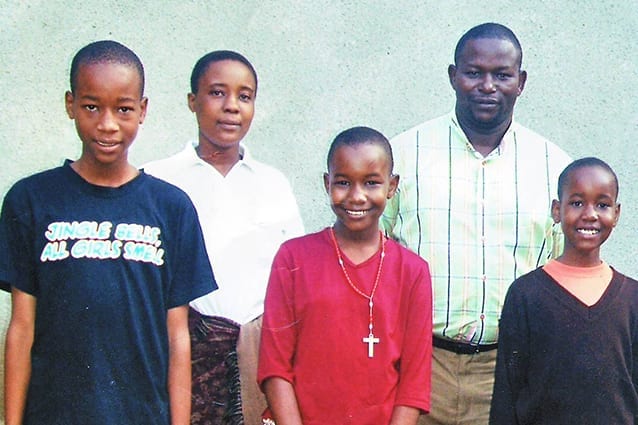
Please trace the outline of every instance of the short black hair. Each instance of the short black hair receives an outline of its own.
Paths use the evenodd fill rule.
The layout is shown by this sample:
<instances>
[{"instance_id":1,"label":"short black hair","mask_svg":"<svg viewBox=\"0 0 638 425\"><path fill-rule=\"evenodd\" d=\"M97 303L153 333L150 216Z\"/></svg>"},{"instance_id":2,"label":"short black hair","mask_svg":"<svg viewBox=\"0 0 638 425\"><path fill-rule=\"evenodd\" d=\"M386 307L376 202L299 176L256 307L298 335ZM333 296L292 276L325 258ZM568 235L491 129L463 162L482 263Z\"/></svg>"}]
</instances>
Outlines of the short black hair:
<instances>
[{"instance_id":1,"label":"short black hair","mask_svg":"<svg viewBox=\"0 0 638 425\"><path fill-rule=\"evenodd\" d=\"M455 65L458 65L461 55L468 41L478 39L496 39L510 41L519 53L519 70L522 65L523 54L521 45L518 39L511 29L501 24L495 23L483 23L468 30L459 40L455 48L454 57Z\"/></svg>"},{"instance_id":2,"label":"short black hair","mask_svg":"<svg viewBox=\"0 0 638 425\"><path fill-rule=\"evenodd\" d=\"M190 81L191 93L196 94L198 89L199 82L202 76L207 70L212 63L214 63L226 60L230 60L239 62L245 65L251 72L255 81L255 91L256 93L258 82L257 73L249 60L239 53L227 50L216 50L208 53L199 59L196 63L192 71Z\"/></svg>"},{"instance_id":3,"label":"short black hair","mask_svg":"<svg viewBox=\"0 0 638 425\"><path fill-rule=\"evenodd\" d=\"M112 40L101 40L89 44L79 50L75 55L71 63L70 78L71 93L75 94L79 70L81 66L102 63L112 63L125 65L134 68L138 73L140 80L140 97L143 96L145 83L144 70L142 63L138 56L130 49L122 44Z\"/></svg>"},{"instance_id":4,"label":"short black hair","mask_svg":"<svg viewBox=\"0 0 638 425\"><path fill-rule=\"evenodd\" d=\"M348 146L352 147L364 144L374 144L380 146L385 152L388 158L390 166L390 173L392 174L394 162L391 146L387 138L380 132L372 128L363 126L356 126L343 131L336 136L329 149L327 157L327 168L329 169L335 153L337 149L343 146Z\"/></svg>"},{"instance_id":5,"label":"short black hair","mask_svg":"<svg viewBox=\"0 0 638 425\"><path fill-rule=\"evenodd\" d=\"M576 160L569 164L561 173L558 180L558 189L557 187L559 201L562 197L563 189L567 184L570 176L577 169L589 167L599 167L607 171L613 176L616 193L616 198L618 197L619 187L618 177L611 167L604 161L595 157L584 157Z\"/></svg>"}]
</instances>

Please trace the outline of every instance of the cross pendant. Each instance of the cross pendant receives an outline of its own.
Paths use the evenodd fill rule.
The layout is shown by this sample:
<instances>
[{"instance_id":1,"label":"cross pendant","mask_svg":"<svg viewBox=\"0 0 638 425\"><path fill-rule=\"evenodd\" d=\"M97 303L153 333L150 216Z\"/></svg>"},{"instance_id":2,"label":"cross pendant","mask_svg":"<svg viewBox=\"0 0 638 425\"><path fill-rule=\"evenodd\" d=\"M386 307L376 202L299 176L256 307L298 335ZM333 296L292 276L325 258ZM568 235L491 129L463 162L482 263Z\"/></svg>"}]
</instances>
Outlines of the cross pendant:
<instances>
[{"instance_id":1,"label":"cross pendant","mask_svg":"<svg viewBox=\"0 0 638 425\"><path fill-rule=\"evenodd\" d=\"M368 344L368 356L369 358L373 358L374 354L374 344L380 343L380 339L376 337L375 338L372 332L371 332L368 337L363 337L363 342Z\"/></svg>"}]
</instances>

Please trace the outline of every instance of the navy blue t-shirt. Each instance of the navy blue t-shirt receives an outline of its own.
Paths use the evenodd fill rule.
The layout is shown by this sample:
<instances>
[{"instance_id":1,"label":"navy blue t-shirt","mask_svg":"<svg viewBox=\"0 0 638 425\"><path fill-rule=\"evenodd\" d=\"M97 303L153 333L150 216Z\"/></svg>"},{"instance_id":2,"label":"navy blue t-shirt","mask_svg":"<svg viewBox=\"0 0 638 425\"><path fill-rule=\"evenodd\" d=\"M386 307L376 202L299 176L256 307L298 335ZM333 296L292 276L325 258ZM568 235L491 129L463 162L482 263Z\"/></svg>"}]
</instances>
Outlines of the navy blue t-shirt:
<instances>
[{"instance_id":1,"label":"navy blue t-shirt","mask_svg":"<svg viewBox=\"0 0 638 425\"><path fill-rule=\"evenodd\" d=\"M32 374L28 391L25 424L170 424L167 385L168 357L167 310L182 305L216 288L195 209L186 194L174 186L141 172L138 177L116 189L91 185L73 171L68 162L63 166L34 175L17 182L6 195L0 219L0 281L36 297L35 341L32 350Z\"/></svg>"}]
</instances>

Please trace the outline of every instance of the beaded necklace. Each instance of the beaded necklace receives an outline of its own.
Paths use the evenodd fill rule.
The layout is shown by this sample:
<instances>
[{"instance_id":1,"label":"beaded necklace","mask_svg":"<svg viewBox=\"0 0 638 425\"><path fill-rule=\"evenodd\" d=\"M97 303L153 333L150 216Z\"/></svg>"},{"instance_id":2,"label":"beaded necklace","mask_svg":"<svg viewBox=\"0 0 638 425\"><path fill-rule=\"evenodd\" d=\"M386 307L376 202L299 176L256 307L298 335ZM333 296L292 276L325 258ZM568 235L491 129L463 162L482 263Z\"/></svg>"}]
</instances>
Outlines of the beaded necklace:
<instances>
[{"instance_id":1,"label":"beaded necklace","mask_svg":"<svg viewBox=\"0 0 638 425\"><path fill-rule=\"evenodd\" d=\"M380 343L380 339L373 334L373 310L374 304L373 299L379 283L381 273L385 255L385 241L381 232L379 232L380 236L381 250L380 259L375 281L370 295L366 294L355 285L350 278L345 267L343 259L336 238L333 228L330 228L331 237L332 239L338 260L340 266L348 284L356 293L368 300L369 312L369 335L361 340L368 345L368 357L371 358L374 356L374 344Z\"/></svg>"}]
</instances>

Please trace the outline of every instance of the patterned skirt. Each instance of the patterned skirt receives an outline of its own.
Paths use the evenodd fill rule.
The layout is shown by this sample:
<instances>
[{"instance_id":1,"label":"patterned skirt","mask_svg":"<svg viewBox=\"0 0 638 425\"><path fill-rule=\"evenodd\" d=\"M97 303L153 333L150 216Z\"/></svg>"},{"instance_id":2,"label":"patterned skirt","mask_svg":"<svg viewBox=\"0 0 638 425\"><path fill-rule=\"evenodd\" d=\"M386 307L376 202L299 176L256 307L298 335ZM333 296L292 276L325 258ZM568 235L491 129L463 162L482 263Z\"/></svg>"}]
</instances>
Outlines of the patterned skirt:
<instances>
[{"instance_id":1,"label":"patterned skirt","mask_svg":"<svg viewBox=\"0 0 638 425\"><path fill-rule=\"evenodd\" d=\"M239 333L240 325L228 319L220 317L202 315L190 307L189 312L189 328L191 339L192 378L192 402L191 425L243 425L239 368L238 369L236 347Z\"/></svg>"}]
</instances>

